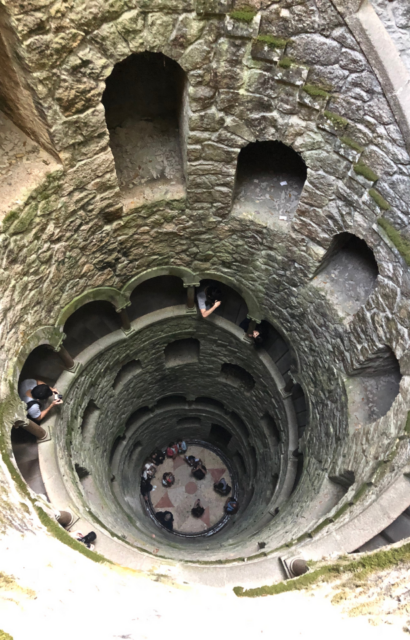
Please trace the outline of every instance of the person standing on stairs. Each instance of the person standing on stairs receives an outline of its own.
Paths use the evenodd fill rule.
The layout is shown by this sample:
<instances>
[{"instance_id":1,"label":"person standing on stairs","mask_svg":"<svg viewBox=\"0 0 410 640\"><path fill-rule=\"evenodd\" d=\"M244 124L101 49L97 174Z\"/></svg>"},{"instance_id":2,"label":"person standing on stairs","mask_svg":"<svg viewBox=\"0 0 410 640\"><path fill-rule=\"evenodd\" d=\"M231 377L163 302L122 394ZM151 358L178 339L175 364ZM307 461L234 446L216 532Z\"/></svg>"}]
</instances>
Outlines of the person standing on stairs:
<instances>
[{"instance_id":1,"label":"person standing on stairs","mask_svg":"<svg viewBox=\"0 0 410 640\"><path fill-rule=\"evenodd\" d=\"M53 407L63 403L62 398L57 389L50 386L40 380L28 379L20 383L18 392L20 397L27 405L27 418L38 424L39 424ZM53 396L54 395L53 401L47 406L45 406L47 400Z\"/></svg>"}]
</instances>

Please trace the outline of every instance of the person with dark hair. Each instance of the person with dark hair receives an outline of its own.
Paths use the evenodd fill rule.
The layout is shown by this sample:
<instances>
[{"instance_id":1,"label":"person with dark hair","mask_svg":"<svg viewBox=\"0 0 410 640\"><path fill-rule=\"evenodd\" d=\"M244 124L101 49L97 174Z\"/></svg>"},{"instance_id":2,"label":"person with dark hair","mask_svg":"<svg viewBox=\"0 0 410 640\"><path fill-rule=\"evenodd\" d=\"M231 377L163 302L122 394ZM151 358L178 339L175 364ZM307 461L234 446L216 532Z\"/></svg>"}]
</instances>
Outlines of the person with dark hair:
<instances>
[{"instance_id":1,"label":"person with dark hair","mask_svg":"<svg viewBox=\"0 0 410 640\"><path fill-rule=\"evenodd\" d=\"M151 483L149 478L146 478L142 477L140 486L141 494L146 502L148 501L148 494L152 491L153 487Z\"/></svg>"},{"instance_id":2,"label":"person with dark hair","mask_svg":"<svg viewBox=\"0 0 410 640\"><path fill-rule=\"evenodd\" d=\"M224 478L221 478L218 483L214 483L214 490L222 496L228 496L231 491L231 487L229 486Z\"/></svg>"},{"instance_id":3,"label":"person with dark hair","mask_svg":"<svg viewBox=\"0 0 410 640\"><path fill-rule=\"evenodd\" d=\"M203 318L205 318L212 314L221 304L222 294L221 290L215 285L211 284L204 288L199 290L197 294L197 299L198 307Z\"/></svg>"},{"instance_id":4,"label":"person with dark hair","mask_svg":"<svg viewBox=\"0 0 410 640\"><path fill-rule=\"evenodd\" d=\"M143 470L142 476L145 480L150 479L155 477L156 471L157 470L154 464L153 464L148 460L145 464Z\"/></svg>"},{"instance_id":5,"label":"person with dark hair","mask_svg":"<svg viewBox=\"0 0 410 640\"><path fill-rule=\"evenodd\" d=\"M84 543L91 551L95 548L93 543L96 539L96 534L92 531L87 534L84 536L80 531L76 531L70 535L80 542Z\"/></svg>"},{"instance_id":6,"label":"person with dark hair","mask_svg":"<svg viewBox=\"0 0 410 640\"><path fill-rule=\"evenodd\" d=\"M201 460L192 455L189 456L184 456L184 459L187 464L192 467Z\"/></svg>"},{"instance_id":7,"label":"person with dark hair","mask_svg":"<svg viewBox=\"0 0 410 640\"><path fill-rule=\"evenodd\" d=\"M167 448L166 450L166 454L168 458L170 458L175 459L179 452L178 445L174 443L170 443Z\"/></svg>"},{"instance_id":8,"label":"person with dark hair","mask_svg":"<svg viewBox=\"0 0 410 640\"><path fill-rule=\"evenodd\" d=\"M239 505L237 500L232 497L229 497L225 505L225 510L228 515L232 515L236 514L239 508Z\"/></svg>"},{"instance_id":9,"label":"person with dark hair","mask_svg":"<svg viewBox=\"0 0 410 640\"><path fill-rule=\"evenodd\" d=\"M175 483L175 479L174 475L170 472L163 473L162 484L165 487L170 487Z\"/></svg>"},{"instance_id":10,"label":"person with dark hair","mask_svg":"<svg viewBox=\"0 0 410 640\"><path fill-rule=\"evenodd\" d=\"M200 499L197 499L195 503L193 508L191 510L191 514L196 518L200 518L203 514L205 510L202 506L200 502Z\"/></svg>"},{"instance_id":11,"label":"person with dark hair","mask_svg":"<svg viewBox=\"0 0 410 640\"><path fill-rule=\"evenodd\" d=\"M19 397L27 404L27 418L38 424L48 413L55 405L59 405L63 402L56 388L51 387L40 380L28 379L20 383L19 388ZM47 399L53 396L55 397L49 406L43 408Z\"/></svg>"},{"instance_id":12,"label":"person with dark hair","mask_svg":"<svg viewBox=\"0 0 410 640\"><path fill-rule=\"evenodd\" d=\"M197 480L201 480L205 478L207 471L206 467L205 466L200 459L194 465L192 469L192 474Z\"/></svg>"},{"instance_id":13,"label":"person with dark hair","mask_svg":"<svg viewBox=\"0 0 410 640\"><path fill-rule=\"evenodd\" d=\"M163 463L165 459L165 454L159 449L157 449L151 454L150 459L154 465L158 466L159 465L163 464Z\"/></svg>"},{"instance_id":14,"label":"person with dark hair","mask_svg":"<svg viewBox=\"0 0 410 640\"><path fill-rule=\"evenodd\" d=\"M171 532L173 531L173 524L174 518L172 513L168 511L163 511L165 512L158 512L154 515L160 523Z\"/></svg>"},{"instance_id":15,"label":"person with dark hair","mask_svg":"<svg viewBox=\"0 0 410 640\"><path fill-rule=\"evenodd\" d=\"M239 325L244 331L248 337L254 340L255 345L259 346L263 345L267 338L268 338L269 332L268 324L263 320L255 326L255 328L252 333L248 333L249 328L251 321L247 316Z\"/></svg>"}]
</instances>

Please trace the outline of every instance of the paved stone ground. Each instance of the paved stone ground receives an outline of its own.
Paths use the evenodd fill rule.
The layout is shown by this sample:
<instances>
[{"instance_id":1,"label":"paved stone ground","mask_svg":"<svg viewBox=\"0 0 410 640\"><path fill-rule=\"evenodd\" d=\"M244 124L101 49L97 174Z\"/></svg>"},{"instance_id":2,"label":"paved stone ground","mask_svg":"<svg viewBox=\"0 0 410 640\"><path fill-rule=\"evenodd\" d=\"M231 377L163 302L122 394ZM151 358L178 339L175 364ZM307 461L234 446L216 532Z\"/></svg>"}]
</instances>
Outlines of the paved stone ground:
<instances>
[{"instance_id":1,"label":"paved stone ground","mask_svg":"<svg viewBox=\"0 0 410 640\"><path fill-rule=\"evenodd\" d=\"M221 459L213 452L203 447L189 445L187 455L194 455L202 460L208 471L206 477L200 481L195 480L191 474L191 469L182 456L178 456L175 460L167 459L159 467L153 483L156 487L151 493L151 500L155 511L162 511L167 510L174 514L174 530L185 533L194 533L203 531L215 525L224 515L224 507L227 498L219 495L213 489L214 482L218 482L223 476L232 487L230 475ZM200 519L192 517L191 510L198 497L206 511ZM162 486L162 474L169 471L175 475L175 483L171 488L167 489Z\"/></svg>"},{"instance_id":2,"label":"paved stone ground","mask_svg":"<svg viewBox=\"0 0 410 640\"><path fill-rule=\"evenodd\" d=\"M4 114L0 111L0 219L15 205L22 203L27 195L41 182L48 173L59 166L55 159L42 149L13 124Z\"/></svg>"}]
</instances>

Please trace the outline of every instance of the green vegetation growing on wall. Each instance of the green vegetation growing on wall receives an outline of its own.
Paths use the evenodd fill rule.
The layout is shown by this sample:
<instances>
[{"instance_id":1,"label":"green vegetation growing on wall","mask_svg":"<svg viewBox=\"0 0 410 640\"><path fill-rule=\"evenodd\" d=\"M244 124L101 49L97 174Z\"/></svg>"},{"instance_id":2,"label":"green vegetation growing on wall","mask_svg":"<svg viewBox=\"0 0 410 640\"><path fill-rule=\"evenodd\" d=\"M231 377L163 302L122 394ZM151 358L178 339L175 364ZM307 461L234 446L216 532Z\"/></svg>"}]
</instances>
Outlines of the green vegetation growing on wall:
<instances>
[{"instance_id":1,"label":"green vegetation growing on wall","mask_svg":"<svg viewBox=\"0 0 410 640\"><path fill-rule=\"evenodd\" d=\"M310 84L305 84L303 87L303 91L305 92L312 97L321 97L326 98L330 97L330 94L324 89L318 86Z\"/></svg>"},{"instance_id":2,"label":"green vegetation growing on wall","mask_svg":"<svg viewBox=\"0 0 410 640\"><path fill-rule=\"evenodd\" d=\"M278 63L278 66L282 68L287 69L291 67L293 63L293 61L288 57L284 56Z\"/></svg>"},{"instance_id":3,"label":"green vegetation growing on wall","mask_svg":"<svg viewBox=\"0 0 410 640\"><path fill-rule=\"evenodd\" d=\"M255 597L269 595L274 595L295 590L301 590L305 589L311 585L320 582L329 582L335 580L345 574L353 573L356 581L365 580L372 574L378 571L386 570L394 566L401 562L410 562L410 543L404 546L374 553L349 562L342 560L337 563L326 565L303 575L301 577L271 585L267 585L259 588L244 590L243 587L235 587L233 590L238 597Z\"/></svg>"},{"instance_id":4,"label":"green vegetation growing on wall","mask_svg":"<svg viewBox=\"0 0 410 640\"><path fill-rule=\"evenodd\" d=\"M375 189L371 188L370 190L369 188L369 194L380 208L384 210L388 210L391 208L390 205Z\"/></svg>"},{"instance_id":5,"label":"green vegetation growing on wall","mask_svg":"<svg viewBox=\"0 0 410 640\"><path fill-rule=\"evenodd\" d=\"M289 41L288 40L270 35L266 35L260 34L256 39L256 41L265 44L272 49L280 48L284 48Z\"/></svg>"},{"instance_id":6,"label":"green vegetation growing on wall","mask_svg":"<svg viewBox=\"0 0 410 640\"><path fill-rule=\"evenodd\" d=\"M362 153L364 149L356 141L351 138L347 136L342 136L340 139L342 143L356 151L360 153Z\"/></svg>"},{"instance_id":7,"label":"green vegetation growing on wall","mask_svg":"<svg viewBox=\"0 0 410 640\"><path fill-rule=\"evenodd\" d=\"M98 563L106 563L113 564L112 562L99 554L87 548L86 546L70 536L68 532L60 526L57 522L53 520L39 507L35 506L36 511L41 522L52 535L65 544L75 550L80 552L88 558Z\"/></svg>"},{"instance_id":8,"label":"green vegetation growing on wall","mask_svg":"<svg viewBox=\"0 0 410 640\"><path fill-rule=\"evenodd\" d=\"M410 410L408 413L405 429L405 433L409 435L410 435Z\"/></svg>"},{"instance_id":9,"label":"green vegetation growing on wall","mask_svg":"<svg viewBox=\"0 0 410 640\"><path fill-rule=\"evenodd\" d=\"M324 112L324 116L329 120L336 129L342 128L342 129L346 127L348 123L346 119L339 115L333 112L326 110Z\"/></svg>"},{"instance_id":10,"label":"green vegetation growing on wall","mask_svg":"<svg viewBox=\"0 0 410 640\"><path fill-rule=\"evenodd\" d=\"M235 10L229 13L229 15L232 19L247 23L251 23L257 12L251 7L245 7L239 10Z\"/></svg>"},{"instance_id":11,"label":"green vegetation growing on wall","mask_svg":"<svg viewBox=\"0 0 410 640\"><path fill-rule=\"evenodd\" d=\"M378 218L377 222L380 227L385 231L387 235L399 252L407 264L410 267L410 241L402 236L400 232L393 227L386 219L382 218Z\"/></svg>"},{"instance_id":12,"label":"green vegetation growing on wall","mask_svg":"<svg viewBox=\"0 0 410 640\"><path fill-rule=\"evenodd\" d=\"M363 163L360 162L354 165L353 166L354 172L358 175L362 176L366 179L371 182L374 182L378 180L378 175L369 167Z\"/></svg>"}]
</instances>

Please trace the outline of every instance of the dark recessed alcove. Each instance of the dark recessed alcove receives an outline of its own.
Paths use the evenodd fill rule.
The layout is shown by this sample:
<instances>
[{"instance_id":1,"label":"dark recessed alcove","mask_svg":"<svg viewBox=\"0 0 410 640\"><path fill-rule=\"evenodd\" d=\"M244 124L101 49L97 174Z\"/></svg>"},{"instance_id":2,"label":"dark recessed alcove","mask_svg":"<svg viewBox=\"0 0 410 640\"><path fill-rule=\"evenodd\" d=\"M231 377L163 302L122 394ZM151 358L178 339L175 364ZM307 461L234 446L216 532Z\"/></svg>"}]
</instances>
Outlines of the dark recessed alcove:
<instances>
[{"instance_id":1,"label":"dark recessed alcove","mask_svg":"<svg viewBox=\"0 0 410 640\"><path fill-rule=\"evenodd\" d=\"M106 120L110 136L110 144L114 157L119 185L125 196L132 196L134 190L159 181L170 184L183 182L183 168L180 139L184 132L184 103L186 76L179 64L161 53L145 52L132 55L116 64L111 74L106 80L106 88L103 94L102 101L105 108Z\"/></svg>"},{"instance_id":2,"label":"dark recessed alcove","mask_svg":"<svg viewBox=\"0 0 410 640\"><path fill-rule=\"evenodd\" d=\"M167 276L160 276L144 281L133 290L130 297L131 304L127 309L127 313L132 321L144 315L175 305L185 305L187 298L186 290L183 285L181 278L174 276Z\"/></svg>"},{"instance_id":3,"label":"dark recessed alcove","mask_svg":"<svg viewBox=\"0 0 410 640\"><path fill-rule=\"evenodd\" d=\"M64 340L64 346L73 358L86 348L102 337L121 328L121 324L119 316L114 307L110 302L104 301L92 301L82 306L73 313L67 320L64 326L63 331L66 336Z\"/></svg>"},{"instance_id":4,"label":"dark recessed alcove","mask_svg":"<svg viewBox=\"0 0 410 640\"><path fill-rule=\"evenodd\" d=\"M301 156L291 148L278 141L258 141L249 144L241 150L238 157L234 197L234 206L233 213L239 215L243 212L251 213L256 220L274 226L291 220L298 205L307 174L306 166Z\"/></svg>"}]
</instances>

